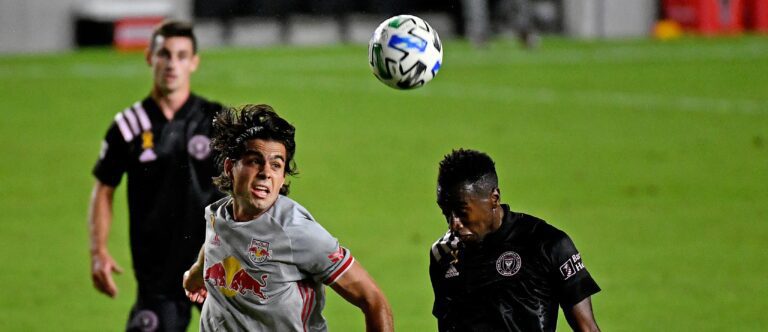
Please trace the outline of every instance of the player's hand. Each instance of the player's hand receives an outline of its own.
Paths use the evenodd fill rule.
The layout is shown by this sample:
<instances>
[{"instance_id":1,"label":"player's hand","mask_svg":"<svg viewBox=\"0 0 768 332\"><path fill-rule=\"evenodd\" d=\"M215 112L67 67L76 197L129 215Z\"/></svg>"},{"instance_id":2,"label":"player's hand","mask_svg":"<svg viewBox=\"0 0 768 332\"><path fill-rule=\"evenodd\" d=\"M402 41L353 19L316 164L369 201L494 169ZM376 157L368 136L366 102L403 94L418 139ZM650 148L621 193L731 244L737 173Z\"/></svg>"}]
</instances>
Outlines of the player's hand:
<instances>
[{"instance_id":1,"label":"player's hand","mask_svg":"<svg viewBox=\"0 0 768 332\"><path fill-rule=\"evenodd\" d=\"M118 289L113 279L112 273L122 274L123 270L114 260L108 252L93 253L90 260L92 260L91 269L92 280L95 288L99 291L113 298L117 295Z\"/></svg>"},{"instance_id":2,"label":"player's hand","mask_svg":"<svg viewBox=\"0 0 768 332\"><path fill-rule=\"evenodd\" d=\"M197 264L194 264L192 268L184 273L183 278L183 287L184 287L186 296L193 302L199 303L203 303L207 296L207 291L205 287L204 282L201 271L196 268Z\"/></svg>"}]
</instances>

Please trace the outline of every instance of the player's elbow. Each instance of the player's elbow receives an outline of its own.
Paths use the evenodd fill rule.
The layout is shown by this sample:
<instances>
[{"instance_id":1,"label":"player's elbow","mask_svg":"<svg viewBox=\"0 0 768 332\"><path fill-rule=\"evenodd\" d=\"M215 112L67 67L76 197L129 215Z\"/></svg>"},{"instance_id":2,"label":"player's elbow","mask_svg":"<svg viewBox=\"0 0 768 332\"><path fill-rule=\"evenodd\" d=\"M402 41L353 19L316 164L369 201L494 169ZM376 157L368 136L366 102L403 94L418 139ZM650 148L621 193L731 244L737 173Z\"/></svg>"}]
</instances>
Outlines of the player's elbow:
<instances>
[{"instance_id":1,"label":"player's elbow","mask_svg":"<svg viewBox=\"0 0 768 332\"><path fill-rule=\"evenodd\" d=\"M369 286L356 300L353 304L362 310L366 315L371 314L376 314L387 313L391 311L390 306L383 292L377 286Z\"/></svg>"},{"instance_id":2,"label":"player's elbow","mask_svg":"<svg viewBox=\"0 0 768 332\"><path fill-rule=\"evenodd\" d=\"M353 304L360 308L363 312L368 313L376 312L389 310L389 304L385 296L381 290L377 287L371 287L364 292Z\"/></svg>"},{"instance_id":3,"label":"player's elbow","mask_svg":"<svg viewBox=\"0 0 768 332\"><path fill-rule=\"evenodd\" d=\"M599 327L595 324L594 324L590 326L585 326L578 329L578 331L585 332L600 332L600 331Z\"/></svg>"},{"instance_id":4,"label":"player's elbow","mask_svg":"<svg viewBox=\"0 0 768 332\"><path fill-rule=\"evenodd\" d=\"M358 306L364 313L366 322L366 331L376 331L389 332L394 330L392 314L391 308L384 294L377 288L372 293L367 296L360 302Z\"/></svg>"}]
</instances>

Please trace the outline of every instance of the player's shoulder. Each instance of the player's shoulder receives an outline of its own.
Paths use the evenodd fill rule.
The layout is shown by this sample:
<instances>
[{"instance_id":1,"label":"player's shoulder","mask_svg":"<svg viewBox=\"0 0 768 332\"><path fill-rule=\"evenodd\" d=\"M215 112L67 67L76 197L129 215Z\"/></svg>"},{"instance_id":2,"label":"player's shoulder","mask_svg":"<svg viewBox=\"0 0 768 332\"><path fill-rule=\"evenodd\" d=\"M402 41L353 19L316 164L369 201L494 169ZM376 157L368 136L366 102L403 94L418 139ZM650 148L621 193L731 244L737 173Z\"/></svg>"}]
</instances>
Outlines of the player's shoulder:
<instances>
[{"instance_id":1,"label":"player's shoulder","mask_svg":"<svg viewBox=\"0 0 768 332\"><path fill-rule=\"evenodd\" d=\"M210 100L205 97L195 94L190 94L190 97L196 101L197 107L205 113L209 115L214 115L223 109L225 107L217 101Z\"/></svg>"},{"instance_id":2,"label":"player's shoulder","mask_svg":"<svg viewBox=\"0 0 768 332\"><path fill-rule=\"evenodd\" d=\"M517 239L525 239L524 242L531 246L537 247L541 252L546 253L555 254L561 252L568 252L574 246L572 241L566 232L548 223L542 219L526 214L520 213L515 232Z\"/></svg>"},{"instance_id":3,"label":"player's shoulder","mask_svg":"<svg viewBox=\"0 0 768 332\"><path fill-rule=\"evenodd\" d=\"M129 106L117 112L113 119L113 128L118 131L119 131L124 141L131 142L143 132L150 131L152 130L152 123L145 108L146 99L135 102Z\"/></svg>"},{"instance_id":4,"label":"player's shoulder","mask_svg":"<svg viewBox=\"0 0 768 332\"><path fill-rule=\"evenodd\" d=\"M289 228L301 227L310 224L316 224L315 220L306 208L299 203L288 197L283 195L279 195L272 208L268 211L270 218L284 229Z\"/></svg>"},{"instance_id":5,"label":"player's shoulder","mask_svg":"<svg viewBox=\"0 0 768 332\"><path fill-rule=\"evenodd\" d=\"M223 213L226 206L231 199L232 198L228 195L208 205L205 209L205 213L206 215L215 214L220 217L223 217Z\"/></svg>"},{"instance_id":6,"label":"player's shoulder","mask_svg":"<svg viewBox=\"0 0 768 332\"><path fill-rule=\"evenodd\" d=\"M451 252L458 249L459 242L458 238L452 235L451 231L447 231L447 232L433 243L430 249L430 254L432 258L436 261L449 257Z\"/></svg>"},{"instance_id":7,"label":"player's shoulder","mask_svg":"<svg viewBox=\"0 0 768 332\"><path fill-rule=\"evenodd\" d=\"M316 221L306 208L297 202L286 196L280 195L272 208L267 213L273 225L280 229L293 243L301 243L305 245L317 246L326 243L336 243L338 242L321 224Z\"/></svg>"},{"instance_id":8,"label":"player's shoulder","mask_svg":"<svg viewBox=\"0 0 768 332\"><path fill-rule=\"evenodd\" d=\"M563 231L552 225L542 219L535 216L519 212L509 212L513 214L512 218L514 221L515 233L521 234L528 238L533 238L542 241L556 240L561 238L566 235Z\"/></svg>"}]
</instances>

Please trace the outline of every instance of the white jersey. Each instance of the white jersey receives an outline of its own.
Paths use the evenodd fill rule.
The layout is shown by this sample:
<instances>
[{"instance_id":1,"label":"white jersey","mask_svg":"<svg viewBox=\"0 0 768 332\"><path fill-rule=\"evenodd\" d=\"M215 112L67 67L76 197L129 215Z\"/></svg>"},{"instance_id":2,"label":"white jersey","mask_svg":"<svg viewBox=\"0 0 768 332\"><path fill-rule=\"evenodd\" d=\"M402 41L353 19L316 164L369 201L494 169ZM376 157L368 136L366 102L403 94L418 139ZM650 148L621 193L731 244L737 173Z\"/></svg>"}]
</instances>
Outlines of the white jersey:
<instances>
[{"instance_id":1,"label":"white jersey","mask_svg":"<svg viewBox=\"0 0 768 332\"><path fill-rule=\"evenodd\" d=\"M207 226L206 230L204 276L208 295L201 313L201 331L327 331L326 320L320 315L325 303L324 285L332 284L352 266L354 259L348 251L316 221L303 206L285 196L279 196L274 205L255 220L244 222L234 222L232 215L232 197L226 197L206 207Z\"/></svg>"}]
</instances>

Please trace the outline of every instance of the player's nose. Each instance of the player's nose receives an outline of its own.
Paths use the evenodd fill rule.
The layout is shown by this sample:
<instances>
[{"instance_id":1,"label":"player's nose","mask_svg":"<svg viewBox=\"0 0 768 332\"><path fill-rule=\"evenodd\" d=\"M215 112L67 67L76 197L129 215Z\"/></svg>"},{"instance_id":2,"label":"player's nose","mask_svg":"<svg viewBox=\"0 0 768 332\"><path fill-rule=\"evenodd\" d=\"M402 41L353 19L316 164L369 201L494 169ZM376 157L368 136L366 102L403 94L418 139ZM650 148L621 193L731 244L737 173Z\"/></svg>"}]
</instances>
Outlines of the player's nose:
<instances>
[{"instance_id":1,"label":"player's nose","mask_svg":"<svg viewBox=\"0 0 768 332\"><path fill-rule=\"evenodd\" d=\"M449 228L453 231L457 231L464 227L460 219L456 216L452 214L449 218Z\"/></svg>"},{"instance_id":2,"label":"player's nose","mask_svg":"<svg viewBox=\"0 0 768 332\"><path fill-rule=\"evenodd\" d=\"M272 172L267 165L266 165L262 163L259 167L258 174L257 172L257 177L261 179L267 179L272 177Z\"/></svg>"}]
</instances>

